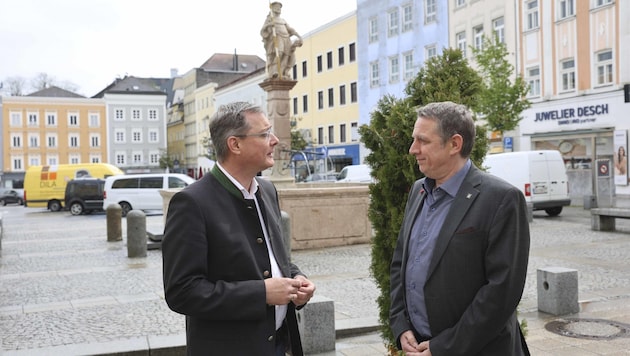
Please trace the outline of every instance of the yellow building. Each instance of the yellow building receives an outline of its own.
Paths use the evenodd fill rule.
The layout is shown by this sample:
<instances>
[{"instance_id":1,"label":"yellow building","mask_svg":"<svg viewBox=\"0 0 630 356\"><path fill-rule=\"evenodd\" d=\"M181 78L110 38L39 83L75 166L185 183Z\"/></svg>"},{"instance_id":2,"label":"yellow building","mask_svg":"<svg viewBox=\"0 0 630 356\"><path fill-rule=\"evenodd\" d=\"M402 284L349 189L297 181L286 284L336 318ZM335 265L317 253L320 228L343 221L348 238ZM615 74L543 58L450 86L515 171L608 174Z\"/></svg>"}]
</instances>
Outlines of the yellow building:
<instances>
[{"instance_id":1,"label":"yellow building","mask_svg":"<svg viewBox=\"0 0 630 356\"><path fill-rule=\"evenodd\" d=\"M292 74L297 83L290 93L292 105L291 111L292 125L300 131L305 139L311 144L310 150L321 153L312 157L327 158L326 170L331 170L330 163L337 172L344 166L359 163L359 137L358 132L359 112L357 90L358 71L356 42L357 36L356 10L315 30L303 35L303 45L295 50L296 60Z\"/></svg>"},{"instance_id":2,"label":"yellow building","mask_svg":"<svg viewBox=\"0 0 630 356\"><path fill-rule=\"evenodd\" d=\"M56 87L51 87L26 96L2 97L2 133L3 157L2 178L3 182L23 180L25 171L31 166L88 163L108 163L106 143L107 143L105 104L103 99L86 98Z\"/></svg>"}]
</instances>

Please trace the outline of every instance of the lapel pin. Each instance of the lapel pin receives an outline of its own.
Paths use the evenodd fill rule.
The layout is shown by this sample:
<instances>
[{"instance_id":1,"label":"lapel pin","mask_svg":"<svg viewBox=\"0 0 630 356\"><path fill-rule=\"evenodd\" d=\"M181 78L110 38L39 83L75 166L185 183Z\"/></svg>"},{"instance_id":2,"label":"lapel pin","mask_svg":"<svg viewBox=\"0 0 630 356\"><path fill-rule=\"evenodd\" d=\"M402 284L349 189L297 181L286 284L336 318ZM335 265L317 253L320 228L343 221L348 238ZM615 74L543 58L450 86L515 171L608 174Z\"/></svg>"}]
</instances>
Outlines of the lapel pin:
<instances>
[{"instance_id":1,"label":"lapel pin","mask_svg":"<svg viewBox=\"0 0 630 356\"><path fill-rule=\"evenodd\" d=\"M472 196L471 192L470 194L469 192L466 197L468 199L470 199Z\"/></svg>"}]
</instances>

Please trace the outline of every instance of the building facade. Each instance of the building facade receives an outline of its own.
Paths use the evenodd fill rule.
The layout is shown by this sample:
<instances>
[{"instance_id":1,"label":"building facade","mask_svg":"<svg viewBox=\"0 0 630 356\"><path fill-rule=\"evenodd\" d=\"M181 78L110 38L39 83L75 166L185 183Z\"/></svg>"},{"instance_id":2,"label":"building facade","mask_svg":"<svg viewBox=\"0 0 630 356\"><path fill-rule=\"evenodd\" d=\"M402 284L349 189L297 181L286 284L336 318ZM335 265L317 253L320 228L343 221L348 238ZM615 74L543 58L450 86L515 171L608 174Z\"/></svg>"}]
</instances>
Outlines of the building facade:
<instances>
[{"instance_id":1,"label":"building facade","mask_svg":"<svg viewBox=\"0 0 630 356\"><path fill-rule=\"evenodd\" d=\"M296 171L296 180L300 181L313 172L340 171L345 165L360 164L358 127L359 123L358 70L357 51L357 17L354 11L301 36L304 44L295 51L296 60L292 73L293 79L298 82L290 92L291 104L291 124L294 129L299 130L309 146L303 152L293 154L293 160Z\"/></svg>"}]
</instances>

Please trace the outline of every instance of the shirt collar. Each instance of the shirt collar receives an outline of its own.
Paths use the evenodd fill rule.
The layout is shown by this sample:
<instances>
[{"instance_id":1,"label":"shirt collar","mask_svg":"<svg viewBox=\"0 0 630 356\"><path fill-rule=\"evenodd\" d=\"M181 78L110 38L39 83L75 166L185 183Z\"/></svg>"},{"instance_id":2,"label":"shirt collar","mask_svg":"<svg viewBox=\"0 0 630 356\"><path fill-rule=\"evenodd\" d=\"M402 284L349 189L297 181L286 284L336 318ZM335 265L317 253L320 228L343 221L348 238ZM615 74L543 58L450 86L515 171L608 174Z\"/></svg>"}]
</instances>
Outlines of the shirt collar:
<instances>
[{"instance_id":1,"label":"shirt collar","mask_svg":"<svg viewBox=\"0 0 630 356\"><path fill-rule=\"evenodd\" d=\"M217 162L215 163L221 171L242 194L244 199L254 199L256 193L258 189L258 183L255 178L252 178L252 183L249 191L241 184L230 174Z\"/></svg>"},{"instance_id":2,"label":"shirt collar","mask_svg":"<svg viewBox=\"0 0 630 356\"><path fill-rule=\"evenodd\" d=\"M440 186L440 188L448 194L454 197L457 193L462 183L472 164L471 160L469 158L463 167L459 171ZM428 192L432 192L435 186L435 180L427 177L423 184L423 189Z\"/></svg>"}]
</instances>

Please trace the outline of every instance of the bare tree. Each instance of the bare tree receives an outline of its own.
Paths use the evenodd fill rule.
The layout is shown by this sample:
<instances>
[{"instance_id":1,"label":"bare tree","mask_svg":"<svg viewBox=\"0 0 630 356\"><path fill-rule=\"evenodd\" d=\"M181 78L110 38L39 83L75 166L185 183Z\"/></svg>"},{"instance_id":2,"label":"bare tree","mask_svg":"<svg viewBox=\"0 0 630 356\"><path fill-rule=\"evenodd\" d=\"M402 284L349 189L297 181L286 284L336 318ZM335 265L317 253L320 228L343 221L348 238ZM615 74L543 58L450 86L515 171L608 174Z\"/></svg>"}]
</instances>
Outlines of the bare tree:
<instances>
[{"instance_id":1,"label":"bare tree","mask_svg":"<svg viewBox=\"0 0 630 356\"><path fill-rule=\"evenodd\" d=\"M7 77L3 83L3 87L2 92L8 93L8 96L20 96L24 95L24 92L26 84L26 80L23 77L15 76L13 77Z\"/></svg>"},{"instance_id":2,"label":"bare tree","mask_svg":"<svg viewBox=\"0 0 630 356\"><path fill-rule=\"evenodd\" d=\"M41 72L40 71L31 81L31 86L35 92L36 91L43 90L43 89L48 88L54 85L55 85L56 79L52 76L48 75L47 73Z\"/></svg>"}]
</instances>

